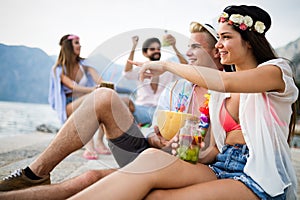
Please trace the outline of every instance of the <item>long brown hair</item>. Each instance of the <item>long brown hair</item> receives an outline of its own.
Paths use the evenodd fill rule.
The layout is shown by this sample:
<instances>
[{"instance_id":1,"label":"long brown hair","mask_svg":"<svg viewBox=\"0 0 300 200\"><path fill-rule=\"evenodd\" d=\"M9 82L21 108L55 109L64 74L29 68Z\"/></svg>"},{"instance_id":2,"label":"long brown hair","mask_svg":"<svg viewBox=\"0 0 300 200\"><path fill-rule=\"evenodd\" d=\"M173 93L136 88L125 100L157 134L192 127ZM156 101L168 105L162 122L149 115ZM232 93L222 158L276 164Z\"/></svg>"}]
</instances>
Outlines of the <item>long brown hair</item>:
<instances>
[{"instance_id":1,"label":"long brown hair","mask_svg":"<svg viewBox=\"0 0 300 200\"><path fill-rule=\"evenodd\" d=\"M289 133L287 141L291 147L291 142L295 134L295 129L297 113L297 108L298 102L296 102L292 104L292 108L293 112L291 116L291 118L289 126Z\"/></svg>"},{"instance_id":2,"label":"long brown hair","mask_svg":"<svg viewBox=\"0 0 300 200\"><path fill-rule=\"evenodd\" d=\"M257 32L253 30L242 30L237 26L232 26L236 31L240 33L243 40L248 41L251 46L253 50L254 55L258 65L269 60L273 59L278 58L274 50L266 38L265 34L269 29L271 25L271 17L267 12L260 8L255 6L250 6L243 5L239 6L229 6L224 9L224 12L228 13L229 15L234 14L240 14L246 16L246 15L251 16L254 21L258 20L263 22L266 27L262 34ZM297 111L296 110L297 101L291 105L293 112L290 119L289 129L289 133L287 141L290 146L290 142L294 135L295 130L296 118ZM292 66L290 61L289 65Z\"/></svg>"},{"instance_id":3,"label":"long brown hair","mask_svg":"<svg viewBox=\"0 0 300 200\"><path fill-rule=\"evenodd\" d=\"M275 52L275 51L267 40L264 35L258 34L252 31L246 31L241 34L243 39L249 42L252 48L253 48L253 52L257 62L260 64L269 60L272 59L278 58L278 57ZM296 102L292 104L292 112L293 110L290 120L289 129L289 133L287 141L289 145L291 145L291 141L295 133L296 117L297 112L296 107L297 102Z\"/></svg>"},{"instance_id":4,"label":"long brown hair","mask_svg":"<svg viewBox=\"0 0 300 200\"><path fill-rule=\"evenodd\" d=\"M72 43L72 39L68 39L68 37L71 35L69 34L65 35L60 39L59 45L61 46L61 49L58 58L54 67L54 71L58 66L62 66L62 73L68 76L69 76L73 73L74 65L76 65L79 61L83 59L78 55L79 56L74 55L74 49Z\"/></svg>"}]
</instances>

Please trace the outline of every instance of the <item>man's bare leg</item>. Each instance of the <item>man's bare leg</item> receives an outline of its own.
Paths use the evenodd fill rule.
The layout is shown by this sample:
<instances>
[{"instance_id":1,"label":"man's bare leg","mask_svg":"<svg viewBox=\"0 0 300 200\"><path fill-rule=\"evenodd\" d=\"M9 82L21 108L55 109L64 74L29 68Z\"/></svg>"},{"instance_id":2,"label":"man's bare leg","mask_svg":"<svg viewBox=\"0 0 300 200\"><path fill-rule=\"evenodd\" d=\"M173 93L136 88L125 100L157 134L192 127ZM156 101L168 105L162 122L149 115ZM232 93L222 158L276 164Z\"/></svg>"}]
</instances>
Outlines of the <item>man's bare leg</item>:
<instances>
[{"instance_id":1,"label":"man's bare leg","mask_svg":"<svg viewBox=\"0 0 300 200\"><path fill-rule=\"evenodd\" d=\"M110 139L118 137L128 130L133 122L133 117L128 108L114 91L106 88L99 88L85 98L85 99L79 107L69 118L60 130L58 134L42 154L32 163L29 166L33 173L38 176L41 177L48 175L53 169L60 162L71 153L79 149L91 139L98 128L100 123L103 123L106 129L106 137Z\"/></svg>"},{"instance_id":2,"label":"man's bare leg","mask_svg":"<svg viewBox=\"0 0 300 200\"><path fill-rule=\"evenodd\" d=\"M33 200L48 199L55 200L55 199L59 200L68 198L77 193L96 182L102 178L115 171L117 169L104 169L102 170L91 170L81 175L65 181L64 182L51 185L46 185L33 187L21 190L0 193L0 199L12 200L13 199L21 199L25 200L28 199Z\"/></svg>"}]
</instances>

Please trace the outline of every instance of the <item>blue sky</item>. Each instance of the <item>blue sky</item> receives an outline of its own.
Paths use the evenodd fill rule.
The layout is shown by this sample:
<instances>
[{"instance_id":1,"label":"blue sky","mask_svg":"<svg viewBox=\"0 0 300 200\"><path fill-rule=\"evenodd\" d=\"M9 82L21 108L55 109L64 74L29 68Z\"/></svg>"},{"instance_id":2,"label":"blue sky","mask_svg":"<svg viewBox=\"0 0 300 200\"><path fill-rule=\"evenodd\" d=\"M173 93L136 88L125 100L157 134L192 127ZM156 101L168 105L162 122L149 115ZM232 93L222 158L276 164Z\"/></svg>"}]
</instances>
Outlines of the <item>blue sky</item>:
<instances>
[{"instance_id":1,"label":"blue sky","mask_svg":"<svg viewBox=\"0 0 300 200\"><path fill-rule=\"evenodd\" d=\"M273 23L271 29L266 35L270 42L275 48L282 46L300 37L300 28L298 20L300 17L299 9L300 5L300 0L287 0L283 1L265 0L187 0L92 0L51 0L46 1L42 0L0 0L0 42L9 45L22 45L40 48L50 55L57 55L59 51L58 41L64 34L71 33L79 35L81 39L82 49L82 56L86 57L102 43L119 34L137 29L150 28L156 28L172 30L189 37L189 33L188 26L191 21L195 21L212 23L227 5L238 4L248 4L257 5L268 11L272 17ZM132 43L129 38L128 42Z\"/></svg>"}]
</instances>

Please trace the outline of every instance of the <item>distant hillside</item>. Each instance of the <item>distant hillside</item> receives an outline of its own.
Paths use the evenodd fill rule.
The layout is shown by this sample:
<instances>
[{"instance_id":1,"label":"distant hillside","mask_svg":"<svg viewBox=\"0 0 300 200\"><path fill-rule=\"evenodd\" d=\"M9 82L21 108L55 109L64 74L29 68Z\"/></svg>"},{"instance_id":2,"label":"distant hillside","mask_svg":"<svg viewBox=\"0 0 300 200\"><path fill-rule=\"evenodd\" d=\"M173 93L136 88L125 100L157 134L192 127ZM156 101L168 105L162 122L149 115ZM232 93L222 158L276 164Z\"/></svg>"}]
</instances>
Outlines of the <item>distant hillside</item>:
<instances>
[{"instance_id":1,"label":"distant hillside","mask_svg":"<svg viewBox=\"0 0 300 200\"><path fill-rule=\"evenodd\" d=\"M289 43L283 47L276 49L276 51L278 54L278 55L286 58L290 60L294 63L295 67L295 70L297 83L300 83L300 38L298 38L298 39L294 41Z\"/></svg>"},{"instance_id":2,"label":"distant hillside","mask_svg":"<svg viewBox=\"0 0 300 200\"><path fill-rule=\"evenodd\" d=\"M0 87L0 100L7 101L18 101L22 102L43 103L47 102L48 91L49 73L52 66L54 62L45 52L40 49L36 48L31 48L23 46L8 46L0 43L0 68L1 72Z\"/></svg>"},{"instance_id":3,"label":"distant hillside","mask_svg":"<svg viewBox=\"0 0 300 200\"><path fill-rule=\"evenodd\" d=\"M276 51L280 56L285 57L289 59L293 59L293 58L298 52L298 56L300 52L300 38L299 38L296 40L291 42L284 46L280 48L277 48Z\"/></svg>"},{"instance_id":4,"label":"distant hillside","mask_svg":"<svg viewBox=\"0 0 300 200\"><path fill-rule=\"evenodd\" d=\"M0 87L0 101L15 101L20 102L43 103L48 104L49 77L50 71L58 56L50 56L40 49L36 48L31 48L24 46L11 46L0 44L0 68L1 72ZM95 55L96 58L92 57L87 60L87 64L93 64L101 75L104 80L115 82L121 87L133 90L135 86L135 82L125 80L121 78L121 73L123 69L123 66L110 63L110 60L100 55Z\"/></svg>"}]
</instances>

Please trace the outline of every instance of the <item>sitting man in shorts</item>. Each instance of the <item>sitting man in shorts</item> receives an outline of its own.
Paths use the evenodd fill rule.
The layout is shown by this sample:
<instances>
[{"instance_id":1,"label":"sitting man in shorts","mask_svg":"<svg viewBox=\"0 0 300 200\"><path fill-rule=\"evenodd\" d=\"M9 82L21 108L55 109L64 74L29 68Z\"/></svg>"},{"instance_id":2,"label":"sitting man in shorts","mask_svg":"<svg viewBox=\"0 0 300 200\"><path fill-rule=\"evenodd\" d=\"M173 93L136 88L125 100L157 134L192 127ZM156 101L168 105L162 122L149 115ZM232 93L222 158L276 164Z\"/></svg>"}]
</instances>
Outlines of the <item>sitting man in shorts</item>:
<instances>
[{"instance_id":1,"label":"sitting man in shorts","mask_svg":"<svg viewBox=\"0 0 300 200\"><path fill-rule=\"evenodd\" d=\"M15 191L0 193L0 199L18 198L43 199L53 196L58 199L65 199L77 193L117 169L110 169L92 170L72 179L57 184L49 185L43 185L50 183L50 172L66 157L71 153L81 148L86 142L90 140L101 122L105 125L109 146L117 162L121 167L129 163L136 158L138 154L149 147L154 147L161 148L170 145L170 141L166 141L159 135L159 131L155 125L155 118L153 124L155 132L145 137L134 121L133 117L128 108L114 91L106 88L99 88L88 96L78 109L66 122L57 135L45 151L28 166L24 169L20 169L0 182L0 191L5 191L21 189L31 187L27 189ZM211 66L213 62L216 69L223 70L223 66L219 63L219 56L218 52L214 46L217 40L215 31L209 26L193 22L190 27L191 33L189 48L187 55L191 65ZM187 108L182 112L190 112L195 111L194 115L199 115L198 106L202 104L201 100L197 102L193 99L199 99L204 100L203 95L208 92L201 87L195 86L183 79L176 83L172 83L167 86L159 101L158 109L170 109L170 91L173 91L172 102L176 102L176 98L182 94L182 88L185 87L185 95L189 96L185 106ZM216 149L212 148L207 157L199 161L209 163L209 154L216 154ZM172 110L176 110L176 106L172 106Z\"/></svg>"}]
</instances>

